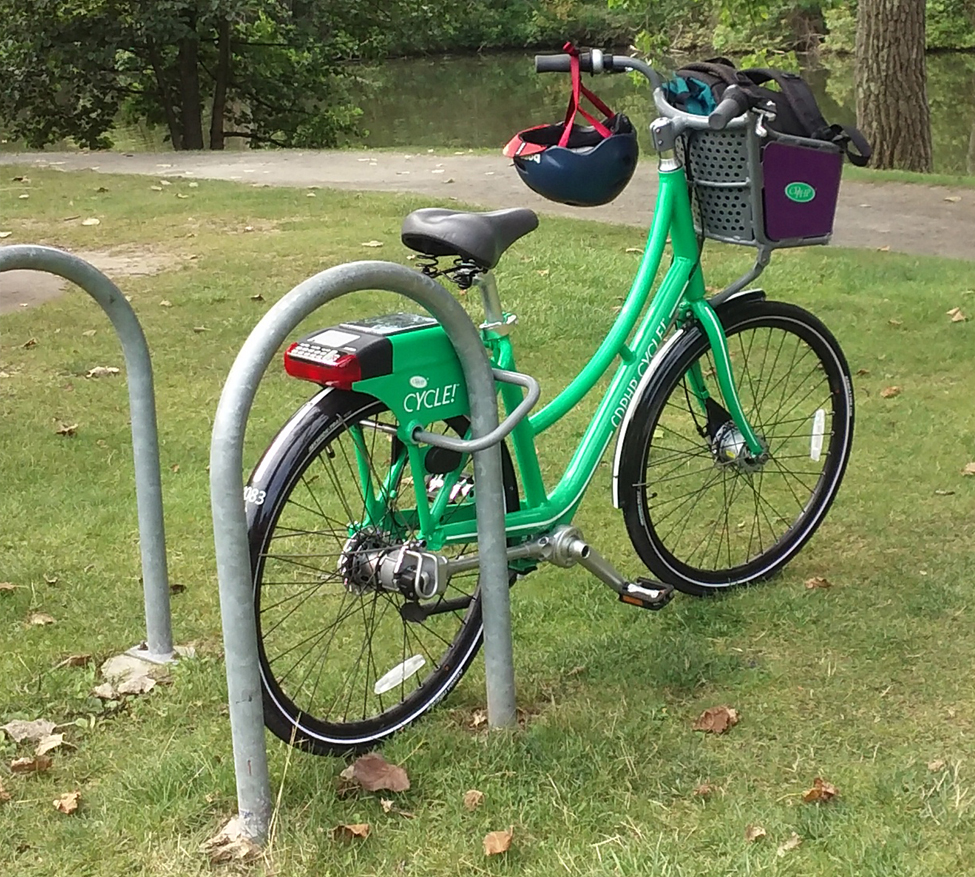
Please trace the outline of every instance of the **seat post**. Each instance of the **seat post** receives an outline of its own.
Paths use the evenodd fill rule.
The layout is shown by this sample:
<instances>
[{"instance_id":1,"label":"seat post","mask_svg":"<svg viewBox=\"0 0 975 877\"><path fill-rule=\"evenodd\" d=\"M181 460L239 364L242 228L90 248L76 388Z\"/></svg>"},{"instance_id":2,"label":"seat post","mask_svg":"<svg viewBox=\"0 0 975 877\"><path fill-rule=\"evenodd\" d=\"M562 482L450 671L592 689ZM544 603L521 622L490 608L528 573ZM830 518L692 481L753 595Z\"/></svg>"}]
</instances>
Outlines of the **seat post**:
<instances>
[{"instance_id":1,"label":"seat post","mask_svg":"<svg viewBox=\"0 0 975 877\"><path fill-rule=\"evenodd\" d=\"M485 271L478 274L474 281L480 292L485 314L485 321L481 329L494 329L505 324L499 294L494 276L491 271Z\"/></svg>"}]
</instances>

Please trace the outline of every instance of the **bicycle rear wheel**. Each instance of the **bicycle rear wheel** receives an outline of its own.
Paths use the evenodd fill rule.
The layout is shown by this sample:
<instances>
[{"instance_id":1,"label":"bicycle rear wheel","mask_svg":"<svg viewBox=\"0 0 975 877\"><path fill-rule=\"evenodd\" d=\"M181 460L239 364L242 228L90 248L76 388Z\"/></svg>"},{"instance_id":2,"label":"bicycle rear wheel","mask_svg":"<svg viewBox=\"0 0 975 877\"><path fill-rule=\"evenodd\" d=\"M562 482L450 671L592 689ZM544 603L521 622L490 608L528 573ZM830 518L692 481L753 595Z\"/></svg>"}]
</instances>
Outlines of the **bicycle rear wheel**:
<instances>
[{"instance_id":1,"label":"bicycle rear wheel","mask_svg":"<svg viewBox=\"0 0 975 877\"><path fill-rule=\"evenodd\" d=\"M447 694L461 678L480 648L482 630L477 571L453 576L443 595L423 601L381 584L369 559L379 551L393 551L416 535L416 500L405 448L396 435L396 420L379 400L355 392L325 391L306 404L284 427L256 467L247 490L249 539L266 725L280 739L318 754L335 754L369 748L422 715ZM466 461L441 521L471 512L475 497L472 463ZM365 525L364 471L368 473L382 506L381 525ZM516 509L518 500L511 461L502 445L506 506ZM469 426L466 417L458 417L440 425L439 431L463 435ZM429 496L444 488L442 477L426 475ZM446 546L441 554L467 554L477 546Z\"/></svg>"},{"instance_id":2,"label":"bicycle rear wheel","mask_svg":"<svg viewBox=\"0 0 975 877\"><path fill-rule=\"evenodd\" d=\"M638 401L621 449L618 496L629 535L638 555L656 576L681 590L698 595L767 578L785 565L814 534L836 495L850 455L854 416L850 371L836 339L816 317L793 305L775 302L753 302L740 305L723 316L736 384L746 416L767 450L760 459L752 459L721 400L715 377L714 359L706 335L698 328L691 329L670 353ZM711 398L705 407L695 396L688 374L697 364Z\"/></svg>"}]
</instances>

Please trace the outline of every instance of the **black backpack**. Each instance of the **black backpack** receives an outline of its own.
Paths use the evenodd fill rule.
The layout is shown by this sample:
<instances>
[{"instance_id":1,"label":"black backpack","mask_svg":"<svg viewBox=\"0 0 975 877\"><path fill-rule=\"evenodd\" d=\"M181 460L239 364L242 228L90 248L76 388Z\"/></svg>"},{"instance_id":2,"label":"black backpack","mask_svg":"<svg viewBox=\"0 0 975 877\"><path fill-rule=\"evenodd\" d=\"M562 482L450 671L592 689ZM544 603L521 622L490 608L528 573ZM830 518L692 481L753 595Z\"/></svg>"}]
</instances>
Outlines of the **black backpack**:
<instances>
[{"instance_id":1,"label":"black backpack","mask_svg":"<svg viewBox=\"0 0 975 877\"><path fill-rule=\"evenodd\" d=\"M770 68L751 68L738 71L727 58L716 58L706 61L689 63L677 71L674 78L666 87L668 102L690 113L709 114L719 102L724 91L729 85L737 85L748 97L751 108L768 107L776 116L766 124L769 129L778 133L832 142L841 147L854 165L866 166L871 154L871 147L855 127L827 124L807 83L797 74ZM778 91L765 86L769 82L776 83Z\"/></svg>"}]
</instances>

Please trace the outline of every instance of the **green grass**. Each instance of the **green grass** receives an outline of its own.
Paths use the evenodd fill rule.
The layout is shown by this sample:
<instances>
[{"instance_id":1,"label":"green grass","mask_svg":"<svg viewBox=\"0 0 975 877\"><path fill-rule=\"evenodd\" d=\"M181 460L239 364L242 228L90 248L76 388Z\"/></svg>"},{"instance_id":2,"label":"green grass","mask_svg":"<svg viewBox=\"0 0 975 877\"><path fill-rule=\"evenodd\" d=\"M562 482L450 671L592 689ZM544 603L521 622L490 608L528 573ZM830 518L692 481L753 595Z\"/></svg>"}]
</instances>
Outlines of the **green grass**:
<instances>
[{"instance_id":1,"label":"green grass","mask_svg":"<svg viewBox=\"0 0 975 877\"><path fill-rule=\"evenodd\" d=\"M528 718L515 733L488 735L467 730L471 711L483 705L483 671L479 661L441 709L390 741L383 753L408 769L414 786L396 802L416 818L384 813L377 795L338 797L335 784L344 761L293 753L285 776L286 746L268 742L275 788L283 781L278 834L255 874L346 875L509 873L523 875L952 875L975 873L973 784L975 692L971 683L975 482L960 471L975 455L971 411L975 322L952 323L945 312L955 306L975 315L975 287L970 264L887 253L813 249L779 253L762 279L771 296L809 306L836 332L856 372L857 428L853 460L833 511L807 550L775 582L709 601L680 598L659 615L632 610L580 570L541 569L512 591L518 699ZM132 646L144 631L126 390L123 378L85 379L91 366L122 364L117 341L98 307L77 290L40 308L0 315L0 484L0 579L20 586L0 595L0 722L41 717L70 724L49 774L11 777L6 766L27 748L0 742L0 780L12 799L0 805L0 872L21 877L207 874L212 868L197 849L236 810L206 473L212 415L232 359L258 318L294 284L326 266L356 258L407 258L397 239L401 217L424 198L246 187L208 181L151 192L149 179L31 171L30 200L0 189L0 228L14 232L6 241L172 257L172 269L153 277L119 277L145 329L154 356L171 579L187 587L172 599L177 642L195 642L198 656L171 669L172 682L107 713L90 695L96 669L55 667L68 653L93 653L98 661ZM519 314L519 366L540 378L547 399L565 384L605 332L636 265L640 230L545 218L540 229L512 248L498 273L505 305ZM640 569L609 500L610 462L604 462L577 520L600 551L634 574ZM245 456L251 462L309 389L274 368L258 393ZM542 444L546 472L558 472L592 405L586 404ZM750 252L709 245L704 258L710 284L721 285L746 269ZM742 722L721 738L691 731L696 715L717 703L738 708ZM398 304L378 296L329 305L318 324ZM516 834L509 854L486 860L480 846L485 832L511 826ZM372 836L355 846L331 840L332 826L360 821L372 823ZM841 796L824 807L800 801L818 775L837 785ZM82 808L72 817L55 812L51 800L70 789L82 790ZM485 792L484 805L471 814L460 803L470 787ZM748 845L743 832L752 822L765 826L767 839ZM55 435L56 420L80 425L73 439ZM799 849L776 855L793 831L804 839ZM26 623L36 610L58 621L40 628ZM811 576L828 577L831 590L806 590ZM102 224L86 228L68 216L97 216ZM884 400L879 391L895 384L901 395Z\"/></svg>"}]
</instances>

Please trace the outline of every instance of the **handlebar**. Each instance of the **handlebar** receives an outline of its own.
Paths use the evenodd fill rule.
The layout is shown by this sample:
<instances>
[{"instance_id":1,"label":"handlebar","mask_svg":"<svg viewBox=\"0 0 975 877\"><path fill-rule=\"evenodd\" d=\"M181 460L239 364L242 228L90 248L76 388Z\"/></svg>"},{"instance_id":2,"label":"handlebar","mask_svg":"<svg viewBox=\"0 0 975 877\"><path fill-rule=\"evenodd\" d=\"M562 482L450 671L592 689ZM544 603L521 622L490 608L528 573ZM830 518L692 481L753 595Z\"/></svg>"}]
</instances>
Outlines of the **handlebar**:
<instances>
[{"instance_id":1,"label":"handlebar","mask_svg":"<svg viewBox=\"0 0 975 877\"><path fill-rule=\"evenodd\" d=\"M708 118L708 124L711 130L723 130L730 121L748 110L750 105L747 96L738 85L730 85L723 93L722 100Z\"/></svg>"},{"instance_id":2,"label":"handlebar","mask_svg":"<svg viewBox=\"0 0 975 877\"><path fill-rule=\"evenodd\" d=\"M640 73L649 81L655 90L664 84L660 74L644 61L627 56L609 54L597 49L579 54L580 71L594 74L605 73L619 73L629 71ZM557 72L570 72L570 56L564 53L556 54L535 56L535 70L540 73Z\"/></svg>"},{"instance_id":3,"label":"handlebar","mask_svg":"<svg viewBox=\"0 0 975 877\"><path fill-rule=\"evenodd\" d=\"M590 51L579 53L579 71L597 74L602 73L622 72L626 68L622 67L617 68L614 56L595 49ZM564 53L552 55L535 55L535 69L537 73L554 72L570 72L570 56Z\"/></svg>"},{"instance_id":4,"label":"handlebar","mask_svg":"<svg viewBox=\"0 0 975 877\"><path fill-rule=\"evenodd\" d=\"M750 107L748 97L742 89L734 85L728 87L716 109L707 117L691 115L668 104L662 92L663 80L659 73L644 61L629 56L608 54L596 49L578 54L580 71L594 74L605 73L618 73L628 71L640 73L649 81L654 91L654 99L661 114L671 118L679 128L722 130L731 122L746 112ZM537 73L570 72L570 56L564 53L535 56L535 69Z\"/></svg>"}]
</instances>

